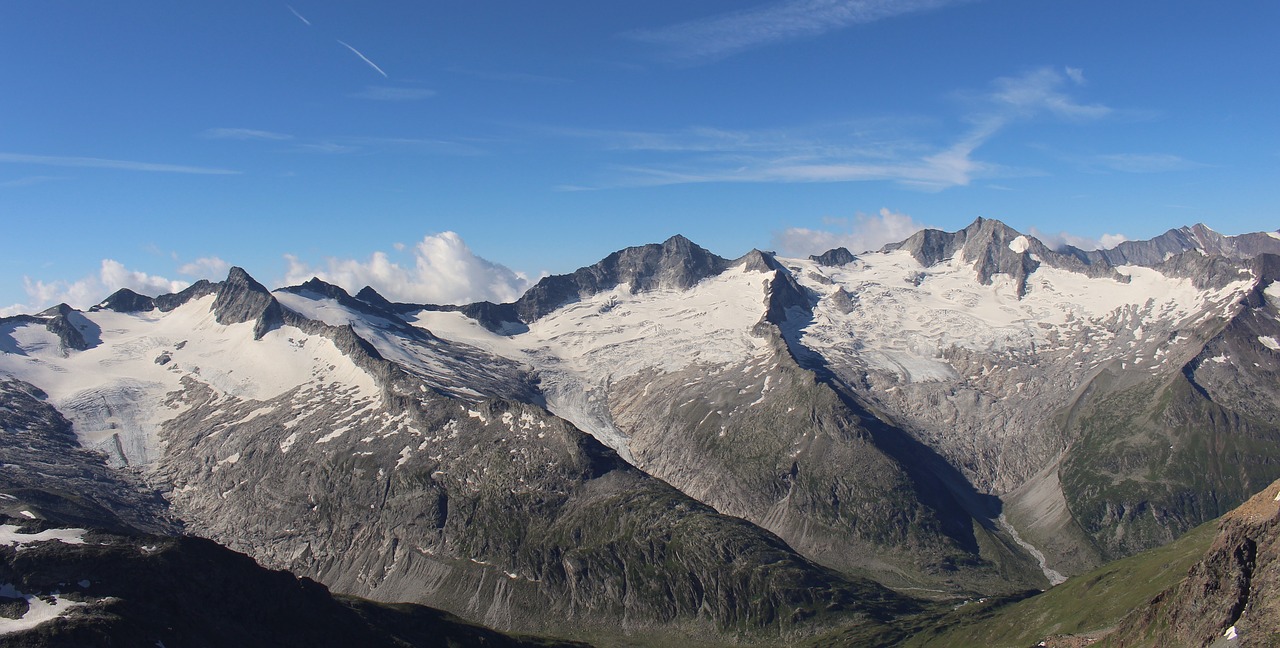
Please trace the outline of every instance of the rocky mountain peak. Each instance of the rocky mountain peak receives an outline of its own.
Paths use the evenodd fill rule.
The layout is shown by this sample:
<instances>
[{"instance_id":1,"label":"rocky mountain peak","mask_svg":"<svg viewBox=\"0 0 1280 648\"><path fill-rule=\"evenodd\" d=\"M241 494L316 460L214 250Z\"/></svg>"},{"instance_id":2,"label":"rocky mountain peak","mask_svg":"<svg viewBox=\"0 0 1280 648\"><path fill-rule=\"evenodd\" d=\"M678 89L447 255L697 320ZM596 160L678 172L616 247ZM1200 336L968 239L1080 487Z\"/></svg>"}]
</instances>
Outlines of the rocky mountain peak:
<instances>
[{"instance_id":1,"label":"rocky mountain peak","mask_svg":"<svg viewBox=\"0 0 1280 648\"><path fill-rule=\"evenodd\" d=\"M1110 249L1086 251L1069 248L1065 251L1090 263L1104 261L1113 265L1136 265L1148 267L1155 267L1182 253L1195 250L1207 255L1239 260L1252 258L1262 254L1280 254L1280 234L1273 232L1257 232L1231 236L1221 234L1200 223L1173 229L1149 240L1137 241L1125 241Z\"/></svg>"},{"instance_id":2,"label":"rocky mountain peak","mask_svg":"<svg viewBox=\"0 0 1280 648\"><path fill-rule=\"evenodd\" d=\"M124 313L142 312L149 311L155 308L155 303L153 299L126 288L121 288L99 304L89 310L109 310Z\"/></svg>"},{"instance_id":3,"label":"rocky mountain peak","mask_svg":"<svg viewBox=\"0 0 1280 648\"><path fill-rule=\"evenodd\" d=\"M86 350L91 347L73 318L80 314L66 303L62 303L38 313L40 317L45 318L44 323L47 330L59 338L62 352L65 356L71 350Z\"/></svg>"},{"instance_id":4,"label":"rocky mountain peak","mask_svg":"<svg viewBox=\"0 0 1280 648\"><path fill-rule=\"evenodd\" d=\"M514 303L520 320L526 323L534 321L563 305L627 283L634 293L658 289L686 289L706 278L720 273L729 266L729 262L699 246L682 236L676 234L662 243L625 248L608 256L594 265L580 269L568 275L559 275L543 278Z\"/></svg>"},{"instance_id":5,"label":"rocky mountain peak","mask_svg":"<svg viewBox=\"0 0 1280 648\"><path fill-rule=\"evenodd\" d=\"M1038 239L1021 233L998 220L979 218L967 227L954 233L928 229L916 233L901 243L886 245L881 251L908 250L923 266L930 267L957 257L974 268L981 283L990 285L995 274L1005 274L1015 280L1018 297L1025 295L1027 288L1027 278L1043 264L1095 277L1105 277L1124 282L1128 281L1127 277L1118 273L1107 259L1086 254L1072 247L1068 253L1053 251Z\"/></svg>"},{"instance_id":6,"label":"rocky mountain peak","mask_svg":"<svg viewBox=\"0 0 1280 648\"><path fill-rule=\"evenodd\" d=\"M259 339L275 326L283 322L283 308L265 287L254 279L241 267L233 267L229 272L228 278L219 284L212 310L218 323L225 325L255 321L254 334L255 339Z\"/></svg>"},{"instance_id":7,"label":"rocky mountain peak","mask_svg":"<svg viewBox=\"0 0 1280 648\"><path fill-rule=\"evenodd\" d=\"M820 255L811 255L809 259L824 266L835 267L846 265L855 261L858 258L845 247L838 247L827 251Z\"/></svg>"},{"instance_id":8,"label":"rocky mountain peak","mask_svg":"<svg viewBox=\"0 0 1280 648\"><path fill-rule=\"evenodd\" d=\"M733 266L744 265L746 270L758 272L767 272L781 269L782 265L777 261L775 255L771 252L767 252L756 249L755 248L742 257L732 262Z\"/></svg>"}]
</instances>

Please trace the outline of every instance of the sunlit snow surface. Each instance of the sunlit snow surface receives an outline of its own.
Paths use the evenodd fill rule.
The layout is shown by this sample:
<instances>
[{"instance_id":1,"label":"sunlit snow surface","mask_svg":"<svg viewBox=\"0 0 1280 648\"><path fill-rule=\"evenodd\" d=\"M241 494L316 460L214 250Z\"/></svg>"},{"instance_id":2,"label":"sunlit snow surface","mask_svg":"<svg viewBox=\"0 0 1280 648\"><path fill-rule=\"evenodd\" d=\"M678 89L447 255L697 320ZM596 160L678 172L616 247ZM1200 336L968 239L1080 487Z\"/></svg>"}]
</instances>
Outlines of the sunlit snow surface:
<instances>
[{"instance_id":1,"label":"sunlit snow surface","mask_svg":"<svg viewBox=\"0 0 1280 648\"><path fill-rule=\"evenodd\" d=\"M495 334L459 313L420 311L414 323L443 338L464 343L537 368L550 411L591 433L629 459L625 437L614 427L608 414L605 389L610 382L650 370L672 372L697 364L712 366L740 363L769 353L766 339L752 334L752 328L765 316L765 282L770 275L736 267L686 290L657 290L632 294L627 284L567 305L530 325L527 332L509 336Z\"/></svg>"},{"instance_id":2,"label":"sunlit snow surface","mask_svg":"<svg viewBox=\"0 0 1280 648\"><path fill-rule=\"evenodd\" d=\"M217 395L249 400L266 400L309 382L329 381L358 386L362 398L378 394L373 378L354 364L328 339L287 326L276 327L258 340L253 340L253 323L218 325L211 309L214 295L191 301L170 312L120 313L107 310L82 314L89 324L83 334L92 347L84 351L71 350L64 356L55 336L48 333L41 324L8 324L0 328L0 335L11 352L0 354L0 376L12 376L38 386L48 394L52 404L72 421L75 431L84 445L100 445L119 433L122 453L130 463L145 463L155 458L159 426L181 413L183 405L166 402L166 393L179 390L184 376L208 385Z\"/></svg>"},{"instance_id":3,"label":"sunlit snow surface","mask_svg":"<svg viewBox=\"0 0 1280 648\"><path fill-rule=\"evenodd\" d=\"M1026 295L1020 299L1010 276L994 274L991 286L977 283L972 265L959 257L926 269L906 251L867 254L845 267L825 267L808 260L784 259L802 284L822 296L811 321L794 331L805 346L821 354L829 364L852 363L897 374L903 381L914 382L956 379L955 370L942 358L944 350L953 347L979 351L1022 351L1059 352L1108 350L1117 353L1133 348L1108 349L1118 323L1130 322L1135 345L1144 339L1143 321L1180 322L1197 317L1225 316L1223 309L1252 281L1248 276L1217 292L1201 292L1187 279L1170 278L1153 269L1127 265L1117 269L1132 279L1127 283L1084 275L1043 265L1028 277ZM840 289L853 296L851 312L843 313L834 297Z\"/></svg>"}]
</instances>

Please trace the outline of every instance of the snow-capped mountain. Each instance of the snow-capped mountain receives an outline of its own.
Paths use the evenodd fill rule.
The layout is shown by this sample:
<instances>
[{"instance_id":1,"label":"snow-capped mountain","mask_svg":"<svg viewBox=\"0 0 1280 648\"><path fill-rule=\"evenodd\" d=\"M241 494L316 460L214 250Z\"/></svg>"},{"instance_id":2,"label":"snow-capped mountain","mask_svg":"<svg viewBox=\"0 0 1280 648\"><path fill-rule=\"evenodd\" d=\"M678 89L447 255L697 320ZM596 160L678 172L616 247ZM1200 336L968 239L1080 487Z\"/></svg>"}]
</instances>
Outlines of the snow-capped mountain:
<instances>
[{"instance_id":1,"label":"snow-capped mountain","mask_svg":"<svg viewBox=\"0 0 1280 648\"><path fill-rule=\"evenodd\" d=\"M1055 250L996 221L980 219L960 232L923 231L900 243L855 255L842 248L801 260L758 251L724 259L683 238L623 250L572 274L545 278L514 303L443 306L391 303L369 287L353 295L318 280L270 292L237 267L225 280L154 298L121 290L85 313L64 307L0 320L0 421L7 433L71 435L101 456L77 450L79 470L44 482L30 477L31 455L4 465L0 486L32 516L121 532L198 534L349 595L430 604L493 626L608 641L628 633L797 636L841 623L874 629L923 605L917 598L1023 591L1164 542L1238 504L1280 474L1280 237L1272 232L1227 238L1199 225L1105 251Z\"/></svg>"}]
</instances>

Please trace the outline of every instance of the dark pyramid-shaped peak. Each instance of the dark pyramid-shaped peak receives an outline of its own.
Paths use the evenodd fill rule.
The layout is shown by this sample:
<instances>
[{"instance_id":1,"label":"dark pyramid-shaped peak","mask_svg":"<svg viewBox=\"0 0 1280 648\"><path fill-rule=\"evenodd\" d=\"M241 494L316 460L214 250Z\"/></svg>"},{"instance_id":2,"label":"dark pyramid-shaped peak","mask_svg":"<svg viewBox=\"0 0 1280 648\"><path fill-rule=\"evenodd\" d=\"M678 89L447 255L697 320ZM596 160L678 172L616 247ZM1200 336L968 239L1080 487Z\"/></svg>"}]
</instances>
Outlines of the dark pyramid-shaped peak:
<instances>
[{"instance_id":1,"label":"dark pyramid-shaped peak","mask_svg":"<svg viewBox=\"0 0 1280 648\"><path fill-rule=\"evenodd\" d=\"M64 302L48 308L38 313L38 316L45 317L65 317L76 310L66 303Z\"/></svg>"},{"instance_id":2,"label":"dark pyramid-shaped peak","mask_svg":"<svg viewBox=\"0 0 1280 648\"><path fill-rule=\"evenodd\" d=\"M90 309L91 311L108 310L123 313L145 312L155 309L155 299L138 293L127 288L121 288L111 295L104 301Z\"/></svg>"},{"instance_id":3,"label":"dark pyramid-shaped peak","mask_svg":"<svg viewBox=\"0 0 1280 648\"><path fill-rule=\"evenodd\" d=\"M254 321L254 338L259 339L272 328L283 323L283 310L278 302L263 285L252 278L246 271L239 267L232 267L227 279L219 284L213 306L216 322L225 325Z\"/></svg>"},{"instance_id":4,"label":"dark pyramid-shaped peak","mask_svg":"<svg viewBox=\"0 0 1280 648\"><path fill-rule=\"evenodd\" d=\"M837 247L826 252L820 255L811 255L809 259L823 266L837 267L849 264L857 260L857 257L844 247Z\"/></svg>"},{"instance_id":5,"label":"dark pyramid-shaped peak","mask_svg":"<svg viewBox=\"0 0 1280 648\"><path fill-rule=\"evenodd\" d=\"M627 248L611 254L600 262L567 275L558 275L544 278L526 292L515 304L520 320L526 323L534 321L563 305L627 283L634 293L658 289L686 289L706 278L720 273L730 265L728 261L698 246L682 236L676 235L661 243Z\"/></svg>"},{"instance_id":6,"label":"dark pyramid-shaped peak","mask_svg":"<svg viewBox=\"0 0 1280 648\"><path fill-rule=\"evenodd\" d=\"M65 356L70 349L83 351L89 349L90 345L77 325L77 320L82 324L87 324L87 320L75 309L64 302L39 313L38 316L43 319L46 329L59 338L61 349Z\"/></svg>"},{"instance_id":7,"label":"dark pyramid-shaped peak","mask_svg":"<svg viewBox=\"0 0 1280 648\"><path fill-rule=\"evenodd\" d=\"M742 257L731 262L730 266L744 266L747 271L758 272L768 272L782 269L782 265L778 262L774 253L753 249Z\"/></svg>"},{"instance_id":8,"label":"dark pyramid-shaped peak","mask_svg":"<svg viewBox=\"0 0 1280 648\"><path fill-rule=\"evenodd\" d=\"M310 292L340 301L353 299L344 289L339 286L325 282L317 277L314 277L309 280L299 285L285 288L283 290L295 293L306 291Z\"/></svg>"},{"instance_id":9,"label":"dark pyramid-shaped peak","mask_svg":"<svg viewBox=\"0 0 1280 648\"><path fill-rule=\"evenodd\" d=\"M399 302L393 302L387 299L370 286L365 286L355 295L355 299L376 308L387 312L401 314L424 309L424 305L411 303Z\"/></svg>"},{"instance_id":10,"label":"dark pyramid-shaped peak","mask_svg":"<svg viewBox=\"0 0 1280 648\"><path fill-rule=\"evenodd\" d=\"M388 300L373 288L370 286L364 286L355 296L356 299L373 306L387 310L392 310L394 306L393 302Z\"/></svg>"}]
</instances>

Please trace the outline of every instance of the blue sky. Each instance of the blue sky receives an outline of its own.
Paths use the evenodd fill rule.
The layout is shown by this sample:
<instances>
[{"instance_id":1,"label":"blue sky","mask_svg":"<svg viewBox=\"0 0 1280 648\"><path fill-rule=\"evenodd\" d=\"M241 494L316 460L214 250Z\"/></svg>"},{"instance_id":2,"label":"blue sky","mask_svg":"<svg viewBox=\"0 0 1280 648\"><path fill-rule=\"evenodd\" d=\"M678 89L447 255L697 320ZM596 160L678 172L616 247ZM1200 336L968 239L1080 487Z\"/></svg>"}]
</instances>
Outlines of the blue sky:
<instances>
[{"instance_id":1,"label":"blue sky","mask_svg":"<svg viewBox=\"0 0 1280 648\"><path fill-rule=\"evenodd\" d=\"M720 255L737 256L755 247L805 255L835 244L876 247L924 225L954 230L982 215L1060 241L1089 245L1150 236L1199 221L1227 234L1277 229L1280 200L1280 4L1272 0L1229 3L1008 0L798 0L613 3L566 1L469 3L262 1L85 3L51 0L0 5L0 213L8 244L0 261L0 315L65 301L86 307L122 285L155 295L202 277L220 279L232 263L272 286L319 275L354 289L368 282L394 298L429 302L511 298L540 274L572 271L620 248L683 234Z\"/></svg>"}]
</instances>

